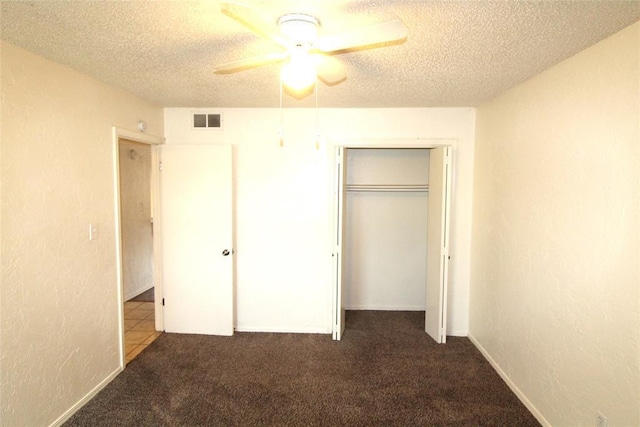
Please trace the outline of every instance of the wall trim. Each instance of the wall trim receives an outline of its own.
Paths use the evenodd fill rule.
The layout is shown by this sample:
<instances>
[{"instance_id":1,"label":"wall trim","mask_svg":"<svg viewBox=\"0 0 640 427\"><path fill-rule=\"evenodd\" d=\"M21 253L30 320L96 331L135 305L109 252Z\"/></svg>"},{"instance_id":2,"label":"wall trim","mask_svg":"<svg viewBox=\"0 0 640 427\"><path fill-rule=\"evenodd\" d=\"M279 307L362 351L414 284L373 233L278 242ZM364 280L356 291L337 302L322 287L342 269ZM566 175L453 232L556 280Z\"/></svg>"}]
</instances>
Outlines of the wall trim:
<instances>
[{"instance_id":1,"label":"wall trim","mask_svg":"<svg viewBox=\"0 0 640 427\"><path fill-rule=\"evenodd\" d=\"M331 141L334 146L341 146L349 148L432 148L449 146L456 149L459 141L455 138L426 138L422 137L410 138L394 138L362 138L342 139L336 138Z\"/></svg>"},{"instance_id":2,"label":"wall trim","mask_svg":"<svg viewBox=\"0 0 640 427\"><path fill-rule=\"evenodd\" d=\"M329 329L312 327L306 328L296 328L274 327L262 327L240 326L236 326L234 332L264 333L291 333L314 334L325 334L329 335L333 332Z\"/></svg>"},{"instance_id":3,"label":"wall trim","mask_svg":"<svg viewBox=\"0 0 640 427\"><path fill-rule=\"evenodd\" d=\"M66 411L57 419L49 426L51 427L56 427L60 426L66 422L72 416L96 395L118 375L123 371L123 367L119 367L111 373L96 386L77 402Z\"/></svg>"},{"instance_id":4,"label":"wall trim","mask_svg":"<svg viewBox=\"0 0 640 427\"><path fill-rule=\"evenodd\" d=\"M149 134L138 131L134 131L119 127L113 125L113 131L114 137L127 139L132 141L156 145L164 144L165 140L164 138Z\"/></svg>"},{"instance_id":5,"label":"wall trim","mask_svg":"<svg viewBox=\"0 0 640 427\"><path fill-rule=\"evenodd\" d=\"M453 330L447 330L447 336L462 337L468 337L468 329L457 329Z\"/></svg>"},{"instance_id":6,"label":"wall trim","mask_svg":"<svg viewBox=\"0 0 640 427\"><path fill-rule=\"evenodd\" d=\"M551 423L545 419L543 415L509 377L499 365L490 355L486 349L470 334L467 335L469 339L482 354L514 393L519 399L541 424L543 427L552 427Z\"/></svg>"},{"instance_id":7,"label":"wall trim","mask_svg":"<svg viewBox=\"0 0 640 427\"><path fill-rule=\"evenodd\" d=\"M419 306L408 306L376 305L354 305L352 306L345 307L345 310L362 311L421 311L425 311L425 305Z\"/></svg>"},{"instance_id":8,"label":"wall trim","mask_svg":"<svg viewBox=\"0 0 640 427\"><path fill-rule=\"evenodd\" d=\"M235 332L260 333L291 333L324 334L332 334L332 326L328 329L316 328L292 328L294 329L272 327L270 328L259 327L243 326L239 326L235 328ZM447 336L462 337L468 337L468 330L464 329L455 329L457 330L447 331Z\"/></svg>"}]
</instances>

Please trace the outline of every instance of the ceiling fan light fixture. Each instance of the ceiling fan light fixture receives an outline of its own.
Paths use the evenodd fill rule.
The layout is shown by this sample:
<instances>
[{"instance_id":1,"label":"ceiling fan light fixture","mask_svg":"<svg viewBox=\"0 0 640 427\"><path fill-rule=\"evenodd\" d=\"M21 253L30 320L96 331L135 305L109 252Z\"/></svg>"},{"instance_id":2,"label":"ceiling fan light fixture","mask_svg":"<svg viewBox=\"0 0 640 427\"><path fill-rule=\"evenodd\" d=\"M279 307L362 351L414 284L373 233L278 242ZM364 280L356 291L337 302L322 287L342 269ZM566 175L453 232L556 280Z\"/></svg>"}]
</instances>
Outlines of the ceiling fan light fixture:
<instances>
[{"instance_id":1,"label":"ceiling fan light fixture","mask_svg":"<svg viewBox=\"0 0 640 427\"><path fill-rule=\"evenodd\" d=\"M264 20L256 10L231 0L222 0L221 11L263 38L271 39L285 51L264 54L219 65L213 70L217 74L229 74L278 62L289 61L282 67L280 86L285 87L290 94L303 95L316 85L318 78L331 87L347 79L343 63L334 54L349 51L379 47L387 43L406 40L408 32L406 26L398 19L353 29L340 34L320 35L321 23L316 17L302 13L290 13L282 15L275 23Z\"/></svg>"},{"instance_id":2,"label":"ceiling fan light fixture","mask_svg":"<svg viewBox=\"0 0 640 427\"><path fill-rule=\"evenodd\" d=\"M299 52L292 52L290 59L282 68L281 73L281 80L284 86L285 86L292 91L298 93L303 92L315 84L317 79L317 72L312 56L306 52L303 51Z\"/></svg>"}]
</instances>

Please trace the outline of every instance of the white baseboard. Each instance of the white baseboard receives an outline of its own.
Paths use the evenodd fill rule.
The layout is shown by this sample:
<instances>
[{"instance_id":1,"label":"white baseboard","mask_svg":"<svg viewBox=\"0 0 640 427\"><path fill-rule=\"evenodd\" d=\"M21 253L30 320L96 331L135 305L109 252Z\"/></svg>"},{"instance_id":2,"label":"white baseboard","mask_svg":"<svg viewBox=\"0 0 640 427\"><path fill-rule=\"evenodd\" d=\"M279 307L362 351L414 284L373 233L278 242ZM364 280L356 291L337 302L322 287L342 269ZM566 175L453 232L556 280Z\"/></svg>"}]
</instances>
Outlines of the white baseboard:
<instances>
[{"instance_id":1,"label":"white baseboard","mask_svg":"<svg viewBox=\"0 0 640 427\"><path fill-rule=\"evenodd\" d=\"M496 371L518 398L544 427L551 427L551 423L548 422L541 413L525 395L513 382L497 363L482 346L473 336L469 334L468 337L471 341Z\"/></svg>"},{"instance_id":2,"label":"white baseboard","mask_svg":"<svg viewBox=\"0 0 640 427\"><path fill-rule=\"evenodd\" d=\"M245 325L243 326L236 326L235 331L238 332L268 333L294 333L317 334L331 334L333 331L320 328L277 328L253 327Z\"/></svg>"},{"instance_id":3,"label":"white baseboard","mask_svg":"<svg viewBox=\"0 0 640 427\"><path fill-rule=\"evenodd\" d=\"M360 310L383 311L425 311L425 306L351 306L344 309L348 310L352 310L356 311Z\"/></svg>"},{"instance_id":4,"label":"white baseboard","mask_svg":"<svg viewBox=\"0 0 640 427\"><path fill-rule=\"evenodd\" d=\"M332 334L331 328L327 329L319 328L303 328L285 329L275 328L253 327L245 325L240 326L236 326L235 331L240 332L272 333L297 333L320 334ZM468 337L468 330L464 329L455 329L457 330L447 331L447 336L462 337ZM421 311L420 309L415 311Z\"/></svg>"},{"instance_id":5,"label":"white baseboard","mask_svg":"<svg viewBox=\"0 0 640 427\"><path fill-rule=\"evenodd\" d=\"M447 330L447 336L462 337L467 337L468 335L468 329L456 329L454 330Z\"/></svg>"},{"instance_id":6,"label":"white baseboard","mask_svg":"<svg viewBox=\"0 0 640 427\"><path fill-rule=\"evenodd\" d=\"M119 367L110 374L88 393L64 413L56 420L49 427L56 427L60 426L64 423L74 414L80 409L89 401L100 391L107 385L119 374L123 371L123 367Z\"/></svg>"}]
</instances>

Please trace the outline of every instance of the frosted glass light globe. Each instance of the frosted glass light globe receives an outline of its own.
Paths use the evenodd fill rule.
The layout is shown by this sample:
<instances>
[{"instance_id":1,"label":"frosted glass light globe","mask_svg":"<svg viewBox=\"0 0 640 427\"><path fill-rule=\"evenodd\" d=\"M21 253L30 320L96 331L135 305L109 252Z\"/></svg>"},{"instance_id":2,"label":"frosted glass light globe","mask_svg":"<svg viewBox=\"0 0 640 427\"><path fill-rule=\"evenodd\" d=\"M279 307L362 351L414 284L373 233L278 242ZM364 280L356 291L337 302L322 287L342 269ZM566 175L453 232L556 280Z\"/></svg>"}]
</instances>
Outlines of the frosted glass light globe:
<instances>
[{"instance_id":1,"label":"frosted glass light globe","mask_svg":"<svg viewBox=\"0 0 640 427\"><path fill-rule=\"evenodd\" d=\"M305 52L295 52L291 54L289 62L284 65L281 71L281 80L286 87L296 92L301 92L309 88L315 84L317 76L315 65L311 56Z\"/></svg>"}]
</instances>

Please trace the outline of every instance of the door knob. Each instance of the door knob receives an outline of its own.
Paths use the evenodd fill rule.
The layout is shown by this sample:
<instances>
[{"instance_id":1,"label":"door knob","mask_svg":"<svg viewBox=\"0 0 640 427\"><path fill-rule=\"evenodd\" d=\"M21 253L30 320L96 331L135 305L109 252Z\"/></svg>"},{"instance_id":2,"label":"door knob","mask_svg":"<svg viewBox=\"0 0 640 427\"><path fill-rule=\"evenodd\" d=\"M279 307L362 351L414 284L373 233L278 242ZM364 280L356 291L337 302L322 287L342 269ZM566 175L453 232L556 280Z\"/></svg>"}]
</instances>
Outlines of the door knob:
<instances>
[{"instance_id":1,"label":"door knob","mask_svg":"<svg viewBox=\"0 0 640 427\"><path fill-rule=\"evenodd\" d=\"M222 255L224 256L228 256L230 253L230 251L226 249L222 251Z\"/></svg>"}]
</instances>

